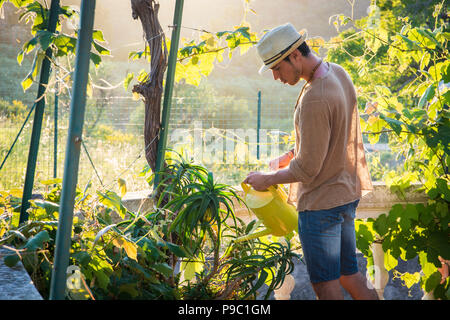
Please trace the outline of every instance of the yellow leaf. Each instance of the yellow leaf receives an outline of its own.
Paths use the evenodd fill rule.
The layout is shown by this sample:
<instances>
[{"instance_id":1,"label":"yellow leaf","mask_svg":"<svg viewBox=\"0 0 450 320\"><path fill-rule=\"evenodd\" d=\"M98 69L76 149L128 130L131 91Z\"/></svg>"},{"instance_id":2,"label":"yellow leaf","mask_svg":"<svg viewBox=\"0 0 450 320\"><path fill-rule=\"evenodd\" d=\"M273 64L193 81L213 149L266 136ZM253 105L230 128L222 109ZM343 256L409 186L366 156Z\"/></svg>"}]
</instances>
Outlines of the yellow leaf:
<instances>
[{"instance_id":1,"label":"yellow leaf","mask_svg":"<svg viewBox=\"0 0 450 320\"><path fill-rule=\"evenodd\" d=\"M121 197L124 197L127 192L126 181L124 179L120 178L118 178L117 183L118 181L119 189Z\"/></svg>"},{"instance_id":2,"label":"yellow leaf","mask_svg":"<svg viewBox=\"0 0 450 320\"><path fill-rule=\"evenodd\" d=\"M8 191L9 195L19 198L21 198L23 195L23 191L20 189L12 189Z\"/></svg>"},{"instance_id":3,"label":"yellow leaf","mask_svg":"<svg viewBox=\"0 0 450 320\"><path fill-rule=\"evenodd\" d=\"M0 237L4 237L3 236L6 232L7 231L6 227L2 227L0 230Z\"/></svg>"},{"instance_id":4,"label":"yellow leaf","mask_svg":"<svg viewBox=\"0 0 450 320\"><path fill-rule=\"evenodd\" d=\"M377 110L378 102L375 101L374 103L370 102L367 102L365 108L364 113L369 114L371 114Z\"/></svg>"},{"instance_id":5,"label":"yellow leaf","mask_svg":"<svg viewBox=\"0 0 450 320\"><path fill-rule=\"evenodd\" d=\"M136 261L137 261L137 245L134 243L122 237L119 237L114 239L112 243L117 247L119 248L123 248L125 251L128 257Z\"/></svg>"},{"instance_id":6,"label":"yellow leaf","mask_svg":"<svg viewBox=\"0 0 450 320\"><path fill-rule=\"evenodd\" d=\"M319 49L323 47L325 43L324 39L320 37L314 37L316 38L311 38L307 40L308 46L314 51L318 54L319 54Z\"/></svg>"},{"instance_id":7,"label":"yellow leaf","mask_svg":"<svg viewBox=\"0 0 450 320\"><path fill-rule=\"evenodd\" d=\"M183 272L183 275L185 280L190 281L195 278L195 273L199 273L203 270L204 266L204 257L202 253L200 253L198 257L194 258L195 261L185 261L183 260L180 265L180 270L184 271Z\"/></svg>"},{"instance_id":8,"label":"yellow leaf","mask_svg":"<svg viewBox=\"0 0 450 320\"><path fill-rule=\"evenodd\" d=\"M201 59L199 66L198 65L200 73L206 76L208 76L212 71L214 67L214 65L215 55L210 53L202 56Z\"/></svg>"},{"instance_id":9,"label":"yellow leaf","mask_svg":"<svg viewBox=\"0 0 450 320\"><path fill-rule=\"evenodd\" d=\"M245 54L252 46L252 44L250 43L248 44L244 44L240 45L240 54L241 56Z\"/></svg>"},{"instance_id":10,"label":"yellow leaf","mask_svg":"<svg viewBox=\"0 0 450 320\"><path fill-rule=\"evenodd\" d=\"M88 79L88 82L86 88L86 93L88 97L92 97L93 93L93 88L91 83Z\"/></svg>"},{"instance_id":11,"label":"yellow leaf","mask_svg":"<svg viewBox=\"0 0 450 320\"><path fill-rule=\"evenodd\" d=\"M132 98L134 101L138 101L140 99L140 95L138 93L134 92L132 92L133 96Z\"/></svg>"},{"instance_id":12,"label":"yellow leaf","mask_svg":"<svg viewBox=\"0 0 450 320\"><path fill-rule=\"evenodd\" d=\"M414 274L406 273L401 276L401 278L405 283L408 289L412 287L414 284L419 282L421 277L419 272L415 272Z\"/></svg>"},{"instance_id":13,"label":"yellow leaf","mask_svg":"<svg viewBox=\"0 0 450 320\"><path fill-rule=\"evenodd\" d=\"M31 86L33 82L33 78L30 76L26 77L21 83L21 84L23 88L24 92Z\"/></svg>"},{"instance_id":14,"label":"yellow leaf","mask_svg":"<svg viewBox=\"0 0 450 320\"><path fill-rule=\"evenodd\" d=\"M200 38L205 41L207 46L210 47L214 47L216 44L216 42L213 35L211 34L205 34L200 37Z\"/></svg>"},{"instance_id":15,"label":"yellow leaf","mask_svg":"<svg viewBox=\"0 0 450 320\"><path fill-rule=\"evenodd\" d=\"M175 81L176 83L181 82L179 81L187 76L185 76L186 70L186 66L179 62L177 62L175 72Z\"/></svg>"},{"instance_id":16,"label":"yellow leaf","mask_svg":"<svg viewBox=\"0 0 450 320\"><path fill-rule=\"evenodd\" d=\"M199 71L199 68L191 64L189 64L189 67L187 67L185 75L185 79L187 84L191 84L197 86L200 84L201 79L201 75Z\"/></svg>"},{"instance_id":17,"label":"yellow leaf","mask_svg":"<svg viewBox=\"0 0 450 320\"><path fill-rule=\"evenodd\" d=\"M373 125L378 119L379 118L373 115L370 115L367 121L368 121L369 125Z\"/></svg>"}]
</instances>

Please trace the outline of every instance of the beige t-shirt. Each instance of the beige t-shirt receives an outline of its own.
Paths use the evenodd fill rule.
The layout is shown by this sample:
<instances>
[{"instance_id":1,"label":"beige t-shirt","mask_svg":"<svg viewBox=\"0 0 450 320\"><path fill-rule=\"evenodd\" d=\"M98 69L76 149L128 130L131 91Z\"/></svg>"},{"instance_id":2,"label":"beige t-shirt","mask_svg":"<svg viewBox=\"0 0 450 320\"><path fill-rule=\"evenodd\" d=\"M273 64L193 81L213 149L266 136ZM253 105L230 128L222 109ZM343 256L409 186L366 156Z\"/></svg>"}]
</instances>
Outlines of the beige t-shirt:
<instances>
[{"instance_id":1,"label":"beige t-shirt","mask_svg":"<svg viewBox=\"0 0 450 320\"><path fill-rule=\"evenodd\" d=\"M297 179L298 183L291 183L289 193L289 202L297 206L297 211L328 209L355 201L373 189L365 157L358 112L356 94L351 78L341 66L328 62L329 70L323 77L314 79L305 89L297 104L294 116L294 121L296 136L295 155L288 167L290 171Z\"/></svg>"}]
</instances>

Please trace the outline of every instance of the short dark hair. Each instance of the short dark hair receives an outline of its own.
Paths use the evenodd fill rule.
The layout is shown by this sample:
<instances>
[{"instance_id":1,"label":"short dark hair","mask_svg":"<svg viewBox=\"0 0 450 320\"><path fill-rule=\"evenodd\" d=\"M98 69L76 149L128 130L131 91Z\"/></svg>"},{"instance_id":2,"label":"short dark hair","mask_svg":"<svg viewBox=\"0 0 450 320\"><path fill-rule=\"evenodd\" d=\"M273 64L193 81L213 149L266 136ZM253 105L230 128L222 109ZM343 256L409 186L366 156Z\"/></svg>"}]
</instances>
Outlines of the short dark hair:
<instances>
[{"instance_id":1,"label":"short dark hair","mask_svg":"<svg viewBox=\"0 0 450 320\"><path fill-rule=\"evenodd\" d=\"M305 40L296 50L301 51L299 52L303 55L301 56L307 57L311 51L309 47L306 42ZM291 55L288 55L288 56L283 59L289 62L289 56Z\"/></svg>"}]
</instances>

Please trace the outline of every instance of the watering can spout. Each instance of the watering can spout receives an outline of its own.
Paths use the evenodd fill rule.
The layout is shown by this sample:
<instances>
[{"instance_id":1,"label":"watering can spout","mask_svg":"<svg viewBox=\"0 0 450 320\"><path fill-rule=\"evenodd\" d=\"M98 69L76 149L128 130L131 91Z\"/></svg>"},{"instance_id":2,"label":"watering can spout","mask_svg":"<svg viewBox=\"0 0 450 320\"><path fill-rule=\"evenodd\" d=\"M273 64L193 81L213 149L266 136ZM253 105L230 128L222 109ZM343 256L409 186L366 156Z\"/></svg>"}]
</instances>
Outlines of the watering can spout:
<instances>
[{"instance_id":1,"label":"watering can spout","mask_svg":"<svg viewBox=\"0 0 450 320\"><path fill-rule=\"evenodd\" d=\"M283 189L278 186L270 186L267 191L260 192L252 189L250 185L242 182L241 185L244 192L244 201L251 210L264 225L266 228L260 231L241 237L236 240L238 242L249 240L271 234L277 236L284 236L288 234L292 231L298 229L298 215L295 207L287 203L287 196Z\"/></svg>"},{"instance_id":2,"label":"watering can spout","mask_svg":"<svg viewBox=\"0 0 450 320\"><path fill-rule=\"evenodd\" d=\"M272 233L272 230L268 228L266 228L266 229L240 237L235 240L236 242L240 242L250 240L268 235Z\"/></svg>"}]
</instances>

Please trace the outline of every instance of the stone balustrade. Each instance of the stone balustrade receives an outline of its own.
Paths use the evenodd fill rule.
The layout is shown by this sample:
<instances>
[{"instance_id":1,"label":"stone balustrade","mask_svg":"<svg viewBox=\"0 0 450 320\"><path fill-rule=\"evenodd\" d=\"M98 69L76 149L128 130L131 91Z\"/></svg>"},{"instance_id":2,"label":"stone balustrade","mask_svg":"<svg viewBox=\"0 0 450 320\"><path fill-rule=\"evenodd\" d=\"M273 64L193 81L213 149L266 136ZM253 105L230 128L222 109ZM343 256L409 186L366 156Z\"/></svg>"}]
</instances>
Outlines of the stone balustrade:
<instances>
[{"instance_id":1,"label":"stone balustrade","mask_svg":"<svg viewBox=\"0 0 450 320\"><path fill-rule=\"evenodd\" d=\"M40 295L26 270L21 262L18 263L12 268L5 265L3 259L6 255L10 255L14 252L0 246L0 300L42 300L42 296Z\"/></svg>"}]
</instances>

